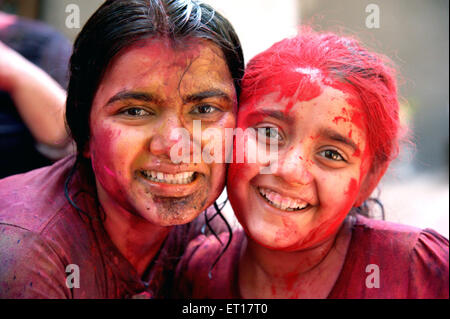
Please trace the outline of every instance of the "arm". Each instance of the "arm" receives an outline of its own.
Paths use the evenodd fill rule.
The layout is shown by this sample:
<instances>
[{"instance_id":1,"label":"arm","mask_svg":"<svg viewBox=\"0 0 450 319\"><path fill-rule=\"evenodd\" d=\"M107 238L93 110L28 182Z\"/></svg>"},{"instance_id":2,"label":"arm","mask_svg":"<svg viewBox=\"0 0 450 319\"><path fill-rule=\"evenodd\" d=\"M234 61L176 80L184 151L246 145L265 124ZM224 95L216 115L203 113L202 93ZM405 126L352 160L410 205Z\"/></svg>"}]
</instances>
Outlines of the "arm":
<instances>
[{"instance_id":1,"label":"arm","mask_svg":"<svg viewBox=\"0 0 450 319\"><path fill-rule=\"evenodd\" d=\"M38 143L42 144L52 149L67 150L65 153L70 152L71 143L65 125L65 107L66 93L64 89L46 73L16 52L0 42L0 89L8 92L16 105L18 111L27 126Z\"/></svg>"}]
</instances>

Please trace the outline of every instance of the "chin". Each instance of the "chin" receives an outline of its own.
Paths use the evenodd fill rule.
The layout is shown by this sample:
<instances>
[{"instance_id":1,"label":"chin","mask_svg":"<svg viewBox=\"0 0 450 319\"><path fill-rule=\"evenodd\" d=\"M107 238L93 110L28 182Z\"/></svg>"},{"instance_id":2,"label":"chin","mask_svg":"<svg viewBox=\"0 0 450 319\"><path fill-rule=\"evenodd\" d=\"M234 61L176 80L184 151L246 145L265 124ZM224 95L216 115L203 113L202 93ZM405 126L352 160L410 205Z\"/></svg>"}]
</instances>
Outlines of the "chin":
<instances>
[{"instance_id":1,"label":"chin","mask_svg":"<svg viewBox=\"0 0 450 319\"><path fill-rule=\"evenodd\" d=\"M163 226L172 226L181 225L189 223L195 219L202 211L198 211L193 209L187 209L183 211L175 213L171 211L163 211L158 212L159 225Z\"/></svg>"},{"instance_id":2,"label":"chin","mask_svg":"<svg viewBox=\"0 0 450 319\"><path fill-rule=\"evenodd\" d=\"M270 250L282 251L287 252L291 252L309 249L317 244L308 239L308 235L303 234L298 230L294 228L284 227L278 227L272 224L257 224L249 220L245 225L252 225L252 226L244 228L248 237L257 244ZM265 231L261 231L262 228Z\"/></svg>"}]
</instances>

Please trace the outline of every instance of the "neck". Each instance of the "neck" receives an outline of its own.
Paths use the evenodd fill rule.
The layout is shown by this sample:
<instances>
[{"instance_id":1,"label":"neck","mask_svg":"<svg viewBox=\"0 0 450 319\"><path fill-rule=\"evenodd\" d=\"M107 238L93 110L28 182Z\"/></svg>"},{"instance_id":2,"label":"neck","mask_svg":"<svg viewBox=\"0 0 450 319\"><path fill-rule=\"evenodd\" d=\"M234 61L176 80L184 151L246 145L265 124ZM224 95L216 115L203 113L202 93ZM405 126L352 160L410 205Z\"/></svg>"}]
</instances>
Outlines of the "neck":
<instances>
[{"instance_id":1,"label":"neck","mask_svg":"<svg viewBox=\"0 0 450 319\"><path fill-rule=\"evenodd\" d=\"M98 194L100 203L106 215L106 219L104 225L106 231L115 245L121 253L130 263L136 270L139 276L143 275L148 266L156 255L172 227L165 227L153 224L141 217L133 214L108 198L106 194L99 189Z\"/></svg>"},{"instance_id":2,"label":"neck","mask_svg":"<svg viewBox=\"0 0 450 319\"><path fill-rule=\"evenodd\" d=\"M258 244L249 238L247 245L244 249L239 268L239 280L242 298L327 298L337 279L344 262L351 236L351 222L346 219L337 233L316 247L310 249L292 252L277 251L268 249Z\"/></svg>"}]
</instances>

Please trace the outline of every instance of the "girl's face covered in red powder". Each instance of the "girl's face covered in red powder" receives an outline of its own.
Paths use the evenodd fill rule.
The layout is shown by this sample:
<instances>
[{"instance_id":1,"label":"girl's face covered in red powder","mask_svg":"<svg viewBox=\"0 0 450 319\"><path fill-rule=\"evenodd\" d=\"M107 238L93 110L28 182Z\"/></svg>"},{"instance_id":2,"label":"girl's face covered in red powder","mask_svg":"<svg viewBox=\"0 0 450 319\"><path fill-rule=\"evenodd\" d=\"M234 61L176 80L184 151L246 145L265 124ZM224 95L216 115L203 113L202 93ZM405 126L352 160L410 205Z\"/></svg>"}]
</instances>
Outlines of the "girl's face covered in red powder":
<instances>
[{"instance_id":1,"label":"girl's face covered in red powder","mask_svg":"<svg viewBox=\"0 0 450 319\"><path fill-rule=\"evenodd\" d=\"M176 128L184 128L191 136L191 153L192 147L193 120L201 120L201 129L214 128L222 130L235 127L236 92L228 67L219 48L211 42L200 40L191 40L175 44L167 40L162 39L145 42L127 49L114 60L105 74L94 99L90 120L91 136L88 149L84 154L91 159L100 200L119 210L126 211L154 224L163 226L188 223L215 200L223 190L225 174L225 165L221 163L172 163L170 149L180 140L171 135ZM197 141L193 143L206 144L206 140Z\"/></svg>"},{"instance_id":2,"label":"girl's face covered in red powder","mask_svg":"<svg viewBox=\"0 0 450 319\"><path fill-rule=\"evenodd\" d=\"M234 164L230 166L227 187L230 201L239 220L249 236L259 244L272 249L288 251L300 250L315 247L335 235L344 219L357 200L361 187L370 165L370 159L363 119L358 100L347 90L329 86L321 81L311 80L311 85L317 94L305 97L298 89L294 95L288 96L279 91L265 95L261 98L244 100L240 107L238 118L238 128L265 128L268 137L278 144L278 151L271 155L273 168L272 174L261 174L262 168L268 164L260 162L255 163ZM304 92L312 92L305 87ZM248 143L258 143L249 139Z\"/></svg>"}]
</instances>

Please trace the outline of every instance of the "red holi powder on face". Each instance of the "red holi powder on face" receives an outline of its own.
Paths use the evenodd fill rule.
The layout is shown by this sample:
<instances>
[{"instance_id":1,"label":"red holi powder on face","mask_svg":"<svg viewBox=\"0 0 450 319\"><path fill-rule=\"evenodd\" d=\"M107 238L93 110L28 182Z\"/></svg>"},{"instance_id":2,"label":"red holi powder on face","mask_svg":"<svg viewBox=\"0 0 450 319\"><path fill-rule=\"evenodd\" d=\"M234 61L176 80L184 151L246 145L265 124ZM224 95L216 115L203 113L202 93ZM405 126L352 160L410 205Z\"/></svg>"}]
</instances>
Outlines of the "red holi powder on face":
<instances>
[{"instance_id":1,"label":"red holi powder on face","mask_svg":"<svg viewBox=\"0 0 450 319\"><path fill-rule=\"evenodd\" d=\"M333 121L335 124L339 124L338 123L339 120L343 120L345 122L349 121L344 117L340 116L338 116L334 118Z\"/></svg>"},{"instance_id":2,"label":"red holi powder on face","mask_svg":"<svg viewBox=\"0 0 450 319\"><path fill-rule=\"evenodd\" d=\"M351 122L361 129L365 131L365 126L366 128L365 121L365 120L362 112L358 111L354 111L352 114L351 118Z\"/></svg>"},{"instance_id":3,"label":"red holi powder on face","mask_svg":"<svg viewBox=\"0 0 450 319\"><path fill-rule=\"evenodd\" d=\"M309 101L319 96L323 90L319 79L315 79L313 75L299 72L292 70L284 70L278 74L270 74L270 77L262 79L257 83L257 87L253 89L249 89L243 92L241 99L241 103L245 102L253 105L267 95L275 92L279 92L278 101L276 102L280 102L284 99L289 99L285 108L286 115L297 102L304 102Z\"/></svg>"},{"instance_id":4,"label":"red holi powder on face","mask_svg":"<svg viewBox=\"0 0 450 319\"><path fill-rule=\"evenodd\" d=\"M287 114L289 113L289 112L292 108L294 104L294 103L291 99L286 106L284 111L286 115Z\"/></svg>"},{"instance_id":5,"label":"red holi powder on face","mask_svg":"<svg viewBox=\"0 0 450 319\"><path fill-rule=\"evenodd\" d=\"M104 169L110 176L115 177L115 175L108 167L104 165L103 167Z\"/></svg>"},{"instance_id":6,"label":"red holi powder on face","mask_svg":"<svg viewBox=\"0 0 450 319\"><path fill-rule=\"evenodd\" d=\"M356 179L352 178L350 181L350 182L347 189L344 193L346 195L351 195L357 192L358 190L358 183Z\"/></svg>"}]
</instances>

